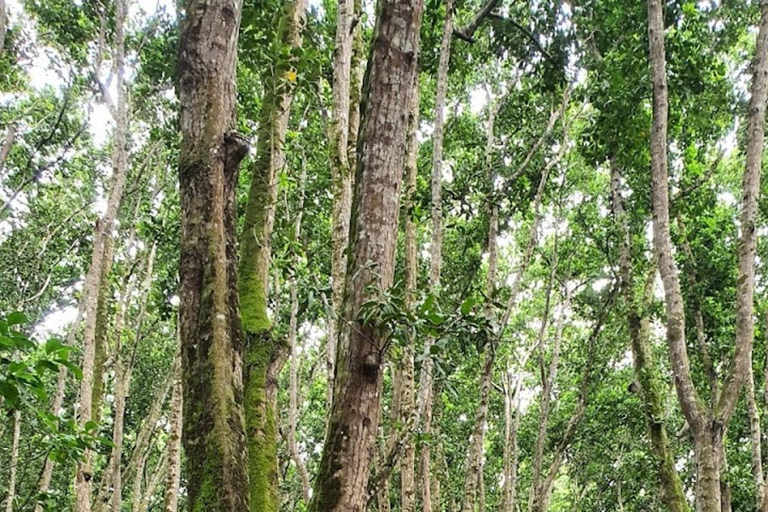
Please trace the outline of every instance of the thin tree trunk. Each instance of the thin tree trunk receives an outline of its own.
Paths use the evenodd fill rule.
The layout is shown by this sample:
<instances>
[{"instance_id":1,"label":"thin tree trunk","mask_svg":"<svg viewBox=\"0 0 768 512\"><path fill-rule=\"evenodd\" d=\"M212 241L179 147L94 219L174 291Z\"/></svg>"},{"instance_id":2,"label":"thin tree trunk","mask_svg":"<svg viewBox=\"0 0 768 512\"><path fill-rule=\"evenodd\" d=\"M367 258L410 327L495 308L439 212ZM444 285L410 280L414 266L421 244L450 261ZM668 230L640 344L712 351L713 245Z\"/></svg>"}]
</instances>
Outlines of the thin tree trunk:
<instances>
[{"instance_id":1,"label":"thin tree trunk","mask_svg":"<svg viewBox=\"0 0 768 512\"><path fill-rule=\"evenodd\" d=\"M148 512L150 503L158 488L161 481L165 480L169 467L169 456L167 448L161 455L158 461L152 471L145 491L140 493L137 497L135 493L132 512Z\"/></svg>"},{"instance_id":2,"label":"thin tree trunk","mask_svg":"<svg viewBox=\"0 0 768 512\"><path fill-rule=\"evenodd\" d=\"M276 56L276 63L262 102L255 161L252 166L253 175L245 215L241 244L239 292L245 338L245 406L251 512L274 512L279 508L278 483L277 377L287 358L289 350L286 342L273 336L267 311L271 253L271 240L274 224L277 193L277 179L285 166L285 137L295 90L294 83L284 78L294 72L295 57ZM302 45L302 30L305 22L306 0L285 0L277 37L279 46L294 49Z\"/></svg>"},{"instance_id":3,"label":"thin tree trunk","mask_svg":"<svg viewBox=\"0 0 768 512\"><path fill-rule=\"evenodd\" d=\"M13 428L13 433L11 450L10 471L8 483L8 492L5 505L5 512L13 512L16 495L16 491L17 475L19 463L19 449L20 439L21 417L21 411L17 409L14 413Z\"/></svg>"},{"instance_id":4,"label":"thin tree trunk","mask_svg":"<svg viewBox=\"0 0 768 512\"><path fill-rule=\"evenodd\" d=\"M500 512L514 512L516 508L516 499L518 452L517 436L519 413L518 381L513 384L511 373L508 369L503 376L505 407L505 425L503 459L504 469L504 477L503 492L500 507Z\"/></svg>"},{"instance_id":5,"label":"thin tree trunk","mask_svg":"<svg viewBox=\"0 0 768 512\"><path fill-rule=\"evenodd\" d=\"M666 414L664 403L663 383L654 362L650 336L649 317L642 312L647 311L652 297L653 282L656 271L654 266L648 277L642 301L637 300L632 281L631 234L621 192L621 176L615 164L611 161L611 182L614 217L621 236L619 248L619 269L621 285L627 309L627 323L632 347L635 375L643 405L650 436L652 451L657 469L662 502L670 512L683 512L688 510L688 505L680 478L675 466L675 461L668 439L665 422ZM717 391L717 383L715 378L713 393Z\"/></svg>"},{"instance_id":6,"label":"thin tree trunk","mask_svg":"<svg viewBox=\"0 0 768 512\"><path fill-rule=\"evenodd\" d=\"M82 376L79 401L80 405L78 423L81 428L90 427L92 419L93 392L98 296L98 287L105 260L106 239L111 236L112 229L123 197L127 174L127 139L128 121L124 77L124 56L125 38L124 25L127 12L127 0L116 0L115 9L115 30L114 65L116 70L117 104L117 117L115 121L115 137L113 153L113 176L111 190L106 210L99 222L94 238L91 265L85 281L86 298L84 310L85 316L85 326L82 347ZM93 472L93 455L91 450L86 450L82 460L77 467L75 482L76 505L74 509L78 512L91 512L91 492Z\"/></svg>"},{"instance_id":7,"label":"thin tree trunk","mask_svg":"<svg viewBox=\"0 0 768 512\"><path fill-rule=\"evenodd\" d=\"M0 177L2 177L6 161L15 141L16 133L16 124L9 124L7 128L5 138L3 144L0 148ZM2 57L2 42L4 39L4 25L5 17L4 0L0 0L0 57Z\"/></svg>"},{"instance_id":8,"label":"thin tree trunk","mask_svg":"<svg viewBox=\"0 0 768 512\"><path fill-rule=\"evenodd\" d=\"M484 436L486 425L491 386L492 386L492 372L494 360L494 347L486 347L484 362L481 378L480 395L475 421L467 457L461 507L461 512L473 512L475 508L475 501L479 480L479 475L482 470L482 455Z\"/></svg>"},{"instance_id":9,"label":"thin tree trunk","mask_svg":"<svg viewBox=\"0 0 768 512\"><path fill-rule=\"evenodd\" d=\"M5 47L5 40L7 32L7 26L8 22L6 10L5 5L5 0L0 0L0 59L3 56ZM0 164L0 171L2 170L2 166Z\"/></svg>"},{"instance_id":10,"label":"thin tree trunk","mask_svg":"<svg viewBox=\"0 0 768 512\"><path fill-rule=\"evenodd\" d=\"M241 0L195 0L187 3L180 27L178 88L182 139L179 170L182 213L180 279L180 327L183 376L183 440L187 456L188 503L191 510L249 510L249 495L243 403L242 356L243 339L237 292L237 257L235 191L240 161L247 153L248 145L235 131L235 68L241 9Z\"/></svg>"},{"instance_id":11,"label":"thin tree trunk","mask_svg":"<svg viewBox=\"0 0 768 512\"><path fill-rule=\"evenodd\" d=\"M167 475L164 501L163 512L177 512L179 495L181 466L181 447L183 398L180 361L177 355L177 363L174 367L172 378L172 389L170 412L170 429L168 441L168 451L169 467Z\"/></svg>"},{"instance_id":12,"label":"thin tree trunk","mask_svg":"<svg viewBox=\"0 0 768 512\"><path fill-rule=\"evenodd\" d=\"M364 304L377 297L376 289L386 290L392 285L399 210L399 195L403 174L408 112L412 101L412 86L416 69L423 4L422 0L382 0L379 4L364 94L356 177L354 187L348 270L341 331L338 335L338 351L333 403L324 450L315 484L315 491L309 510L316 512L361 512L365 509L372 443L378 428L380 403L381 367L386 350L386 334L373 324L360 322L360 311Z\"/></svg>"},{"instance_id":13,"label":"thin tree trunk","mask_svg":"<svg viewBox=\"0 0 768 512\"><path fill-rule=\"evenodd\" d=\"M431 293L438 295L440 290L440 278L442 263L442 236L443 214L442 210L443 142L447 85L453 26L453 0L444 0L445 12L437 75L431 182L431 207L432 233L430 249L430 267L429 284ZM432 371L433 367L430 350L434 340L428 337L425 341L423 362L419 382L419 415L422 432L426 438L429 438L432 425L432 412L433 392ZM431 479L431 446L427 443L422 443L420 457L421 498L424 512L432 512Z\"/></svg>"},{"instance_id":14,"label":"thin tree trunk","mask_svg":"<svg viewBox=\"0 0 768 512\"><path fill-rule=\"evenodd\" d=\"M297 441L297 427L299 415L299 381L300 357L296 349L296 343L299 305L298 298L298 286L297 277L293 275L290 282L290 291L291 305L288 338L290 357L289 396L288 433L287 442L290 454L296 467L300 478L304 503L308 505L311 495L311 487L308 472L299 452ZM301 227L304 205L305 186L307 173L306 166L303 166L299 184L300 194L300 206L296 213L294 228L294 243L298 243L301 233ZM299 262L298 253L294 257L294 273L298 268Z\"/></svg>"},{"instance_id":15,"label":"thin tree trunk","mask_svg":"<svg viewBox=\"0 0 768 512\"><path fill-rule=\"evenodd\" d=\"M760 414L756 399L755 392L754 372L751 363L748 368L749 373L746 384L746 399L750 423L751 445L751 467L755 484L757 510L761 512L766 512L765 495L765 476L763 472L762 457L762 452Z\"/></svg>"},{"instance_id":16,"label":"thin tree trunk","mask_svg":"<svg viewBox=\"0 0 768 512\"><path fill-rule=\"evenodd\" d=\"M418 275L415 206L415 198L418 172L417 161L419 144L417 132L419 123L419 75L417 71L414 75L411 106L408 119L408 128L406 144L405 177L405 306L411 310L414 306ZM416 492L415 481L416 447L414 435L414 427L417 420L416 416L414 355L415 339L409 339L403 349L401 381L401 404L404 422L408 426L404 434L400 467L401 493L401 512L415 512L415 496Z\"/></svg>"}]
</instances>

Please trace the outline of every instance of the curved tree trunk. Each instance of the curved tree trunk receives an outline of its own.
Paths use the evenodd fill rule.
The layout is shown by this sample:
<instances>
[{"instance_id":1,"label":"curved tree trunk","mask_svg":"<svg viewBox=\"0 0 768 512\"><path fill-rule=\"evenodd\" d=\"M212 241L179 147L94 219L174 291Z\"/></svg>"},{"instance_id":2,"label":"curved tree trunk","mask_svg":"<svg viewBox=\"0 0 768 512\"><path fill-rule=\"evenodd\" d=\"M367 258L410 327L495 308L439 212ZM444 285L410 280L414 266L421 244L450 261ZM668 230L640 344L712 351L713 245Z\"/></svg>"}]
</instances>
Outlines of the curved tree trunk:
<instances>
[{"instance_id":1,"label":"curved tree trunk","mask_svg":"<svg viewBox=\"0 0 768 512\"><path fill-rule=\"evenodd\" d=\"M408 113L412 99L412 85L416 68L423 4L422 0L382 0L379 5L365 85L356 176L354 187L348 265L342 327L338 335L338 350L333 402L325 445L309 510L316 512L363 512L367 502L367 488L373 440L378 429L380 401L381 368L388 334L374 325L360 321L361 306L376 298L376 289L386 290L392 285L399 210L399 196L403 173Z\"/></svg>"},{"instance_id":2,"label":"curved tree trunk","mask_svg":"<svg viewBox=\"0 0 768 512\"><path fill-rule=\"evenodd\" d=\"M272 336L270 320L267 313L271 252L271 239L274 224L278 174L285 168L285 139L295 87L293 81L286 79L294 69L294 57L277 57L273 76L269 77L260 115L256 156L251 168L253 173L243 227L241 246L239 292L245 341L245 356L244 361L246 434L248 442L248 464L251 512L273 512L279 508L277 446L278 442L277 419L277 377L288 356L288 348L285 343ZM305 21L306 0L286 0L278 34L279 44L294 48L300 47L302 42L301 32Z\"/></svg>"}]
</instances>

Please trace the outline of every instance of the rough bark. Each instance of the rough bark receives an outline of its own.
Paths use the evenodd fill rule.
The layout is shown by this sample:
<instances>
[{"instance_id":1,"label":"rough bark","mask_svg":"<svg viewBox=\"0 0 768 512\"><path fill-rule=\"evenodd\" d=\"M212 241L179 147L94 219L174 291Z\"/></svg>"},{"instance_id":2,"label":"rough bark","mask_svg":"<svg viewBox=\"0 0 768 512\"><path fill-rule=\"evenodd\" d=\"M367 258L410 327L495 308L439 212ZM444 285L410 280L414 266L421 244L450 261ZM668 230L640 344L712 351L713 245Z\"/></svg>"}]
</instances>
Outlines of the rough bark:
<instances>
[{"instance_id":1,"label":"rough bark","mask_svg":"<svg viewBox=\"0 0 768 512\"><path fill-rule=\"evenodd\" d=\"M480 396L478 405L466 463L461 508L461 512L471 512L475 510L476 498L479 482L479 475L482 470L483 444L486 425L492 380L492 374L494 359L494 347L487 347L485 352L483 369L481 376Z\"/></svg>"},{"instance_id":2,"label":"rough bark","mask_svg":"<svg viewBox=\"0 0 768 512\"><path fill-rule=\"evenodd\" d=\"M248 510L249 504L242 375L242 336L237 289L237 267L235 190L240 162L247 152L247 143L232 131L235 124L235 68L241 8L240 0L194 0L187 3L185 16L181 18L178 64L178 88L182 139L179 168L181 207L180 320L183 378L183 441L187 455L188 504L191 511L231 511Z\"/></svg>"},{"instance_id":3,"label":"rough bark","mask_svg":"<svg viewBox=\"0 0 768 512\"><path fill-rule=\"evenodd\" d=\"M271 252L271 240L274 224L277 193L277 178L285 166L285 138L296 85L289 77L294 73L294 57L283 58L278 56L263 99L257 135L258 141L255 159L251 167L252 177L241 240L239 295L245 336L245 406L250 498L252 512L271 512L279 508L277 446L278 442L277 421L277 376L289 355L286 343L272 335L270 320L267 313ZM302 30L305 22L306 0L287 0L284 5L277 37L281 46L296 48L302 45Z\"/></svg>"},{"instance_id":4,"label":"rough bark","mask_svg":"<svg viewBox=\"0 0 768 512\"><path fill-rule=\"evenodd\" d=\"M665 292L667 315L667 337L678 400L693 435L697 462L697 501L700 512L720 512L729 506L729 488L721 477L725 462L723 438L750 364L754 332L753 317L754 273L756 237L755 223L765 125L765 110L768 93L768 3L761 1L761 18L753 64L753 76L747 126L746 164L744 173L741 230L738 257L735 352L717 400L712 409L707 408L700 399L692 381L685 339L685 314L679 280L670 242L667 155L667 130L668 98L664 44L662 3L658 0L648 0L651 74L653 86L653 120L651 138L654 238L654 246Z\"/></svg>"},{"instance_id":5,"label":"rough bark","mask_svg":"<svg viewBox=\"0 0 768 512\"><path fill-rule=\"evenodd\" d=\"M84 307L85 325L82 346L82 377L80 389L78 425L84 429L92 420L94 368L98 298L98 288L103 266L105 265L106 241L110 235L123 197L127 172L127 140L128 120L124 78L124 54L125 40L124 25L127 12L126 0L116 0L115 9L115 25L114 66L116 70L116 85L118 93L113 150L113 174L110 193L105 211L100 220L94 236L91 264L84 285L86 299ZM82 461L78 463L75 481L76 504L74 509L78 512L90 512L93 470L92 451L86 450Z\"/></svg>"},{"instance_id":6,"label":"rough bark","mask_svg":"<svg viewBox=\"0 0 768 512\"><path fill-rule=\"evenodd\" d=\"M8 490L5 505L5 512L13 512L16 496L17 472L18 474L19 458L20 430L21 428L21 410L15 410L13 417L13 429L8 486Z\"/></svg>"},{"instance_id":7,"label":"rough bark","mask_svg":"<svg viewBox=\"0 0 768 512\"><path fill-rule=\"evenodd\" d=\"M177 512L178 508L181 467L181 447L183 398L181 372L181 367L180 362L174 368L172 380L172 389L170 412L170 429L168 441L168 453L169 465L167 475L163 508L163 512Z\"/></svg>"},{"instance_id":8,"label":"rough bark","mask_svg":"<svg viewBox=\"0 0 768 512\"><path fill-rule=\"evenodd\" d=\"M354 184L349 257L343 313L344 321L339 335L334 397L325 445L309 510L317 512L360 512L365 509L372 443L378 428L380 402L381 366L386 348L387 334L379 326L359 320L362 305L376 298L378 289L385 290L391 286L394 275L394 261L399 211L399 196L403 173L407 124L418 50L423 4L421 0L382 0L378 6L378 12L364 88L356 175Z\"/></svg>"},{"instance_id":9,"label":"rough bark","mask_svg":"<svg viewBox=\"0 0 768 512\"><path fill-rule=\"evenodd\" d=\"M346 252L348 241L352 191L352 173L348 153L351 103L350 99L353 45L354 36L352 26L354 11L354 0L339 0L337 4L337 21L333 59L333 74L331 120L329 127L330 165L331 170L333 198L332 215L332 251L331 274L332 294L331 301L332 313L328 320L328 336L326 360L328 405L332 404L337 335L337 318L341 311L344 288L344 279L346 268Z\"/></svg>"},{"instance_id":10,"label":"rough bark","mask_svg":"<svg viewBox=\"0 0 768 512\"><path fill-rule=\"evenodd\" d=\"M615 164L611 161L611 181L613 212L620 237L619 248L619 263L620 285L627 310L627 324L632 347L635 376L643 406L651 442L652 452L658 476L662 502L669 511L679 512L688 511L688 506L681 480L675 466L675 461L669 442L665 423L666 413L663 384L654 360L650 335L650 320L644 311L648 311L652 295L653 282L656 271L654 266L646 281L642 300L638 300L634 288L632 275L631 238L629 222L621 193L621 176Z\"/></svg>"},{"instance_id":11,"label":"rough bark","mask_svg":"<svg viewBox=\"0 0 768 512\"><path fill-rule=\"evenodd\" d=\"M765 494L766 490L765 480L765 476L763 472L760 415L755 394L754 372L751 363L748 367L748 376L746 384L746 398L750 424L751 454L751 466L755 487L757 511L766 512Z\"/></svg>"}]
</instances>

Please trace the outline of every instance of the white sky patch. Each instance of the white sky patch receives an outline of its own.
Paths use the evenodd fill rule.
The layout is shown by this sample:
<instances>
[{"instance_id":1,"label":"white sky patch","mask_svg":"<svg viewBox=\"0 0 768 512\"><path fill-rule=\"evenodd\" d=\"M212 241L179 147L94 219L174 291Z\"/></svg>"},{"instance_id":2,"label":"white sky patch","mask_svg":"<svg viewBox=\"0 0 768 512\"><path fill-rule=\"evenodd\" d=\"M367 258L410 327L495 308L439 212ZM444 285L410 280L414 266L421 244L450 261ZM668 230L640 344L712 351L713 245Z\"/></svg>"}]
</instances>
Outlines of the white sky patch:
<instances>
[{"instance_id":1,"label":"white sky patch","mask_svg":"<svg viewBox=\"0 0 768 512\"><path fill-rule=\"evenodd\" d=\"M46 315L38 325L34 328L34 335L42 341L54 335L63 335L64 329L76 320L78 308L75 306L67 306L56 310Z\"/></svg>"},{"instance_id":2,"label":"white sky patch","mask_svg":"<svg viewBox=\"0 0 768 512\"><path fill-rule=\"evenodd\" d=\"M478 86L474 88L470 91L470 110L473 114L477 115L484 109L488 102L488 95L486 91L482 88Z\"/></svg>"}]
</instances>

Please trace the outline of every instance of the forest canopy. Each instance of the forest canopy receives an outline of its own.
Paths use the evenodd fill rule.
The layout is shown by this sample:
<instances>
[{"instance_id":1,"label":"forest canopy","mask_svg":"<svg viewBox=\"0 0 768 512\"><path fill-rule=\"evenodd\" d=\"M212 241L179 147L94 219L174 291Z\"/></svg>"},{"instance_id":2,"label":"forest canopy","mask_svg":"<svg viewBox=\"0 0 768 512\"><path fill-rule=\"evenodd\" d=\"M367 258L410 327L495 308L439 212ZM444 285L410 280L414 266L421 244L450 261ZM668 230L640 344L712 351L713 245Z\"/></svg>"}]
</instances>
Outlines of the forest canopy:
<instances>
[{"instance_id":1,"label":"forest canopy","mask_svg":"<svg viewBox=\"0 0 768 512\"><path fill-rule=\"evenodd\" d=\"M761 179L768 91L768 0L177 0L0 0L0 502L5 512L282 512L548 512L571 511L768 512L768 244L768 204Z\"/></svg>"}]
</instances>

